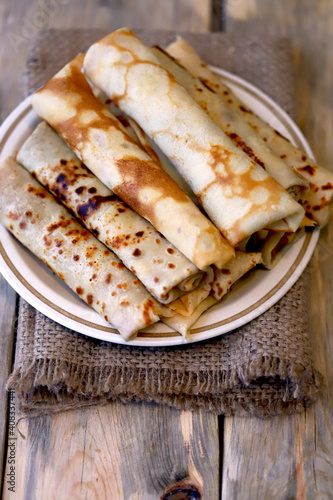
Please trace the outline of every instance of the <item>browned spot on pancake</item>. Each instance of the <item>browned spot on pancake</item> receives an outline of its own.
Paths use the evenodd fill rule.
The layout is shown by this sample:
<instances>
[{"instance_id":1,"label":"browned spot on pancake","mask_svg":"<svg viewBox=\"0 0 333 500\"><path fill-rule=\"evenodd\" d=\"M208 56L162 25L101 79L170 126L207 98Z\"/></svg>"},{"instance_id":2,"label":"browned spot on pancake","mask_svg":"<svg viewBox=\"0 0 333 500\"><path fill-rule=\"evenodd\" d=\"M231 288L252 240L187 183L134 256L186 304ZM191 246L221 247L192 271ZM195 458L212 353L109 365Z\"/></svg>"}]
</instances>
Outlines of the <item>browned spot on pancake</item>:
<instances>
[{"instance_id":1,"label":"browned spot on pancake","mask_svg":"<svg viewBox=\"0 0 333 500\"><path fill-rule=\"evenodd\" d=\"M299 171L307 172L309 175L313 176L315 174L316 168L315 166L307 165L306 166L298 168Z\"/></svg>"},{"instance_id":2,"label":"browned spot on pancake","mask_svg":"<svg viewBox=\"0 0 333 500\"><path fill-rule=\"evenodd\" d=\"M211 92L216 94L216 91L212 88L211 88L209 80L203 78L199 78L199 79L204 86L205 87L210 91L211 91Z\"/></svg>"},{"instance_id":3,"label":"browned spot on pancake","mask_svg":"<svg viewBox=\"0 0 333 500\"><path fill-rule=\"evenodd\" d=\"M15 213L11 211L9 211L8 216L10 219L14 220L18 220L20 218L21 214L19 213Z\"/></svg>"},{"instance_id":4,"label":"browned spot on pancake","mask_svg":"<svg viewBox=\"0 0 333 500\"><path fill-rule=\"evenodd\" d=\"M306 161L306 155L302 155L302 161Z\"/></svg>"},{"instance_id":5,"label":"browned spot on pancake","mask_svg":"<svg viewBox=\"0 0 333 500\"><path fill-rule=\"evenodd\" d=\"M117 265L118 269L125 269L125 265L121 262L120 261Z\"/></svg>"},{"instance_id":6,"label":"browned spot on pancake","mask_svg":"<svg viewBox=\"0 0 333 500\"><path fill-rule=\"evenodd\" d=\"M144 302L143 307L143 316L145 323L146 326L151 325L153 321L150 314L154 312L154 302L150 299L148 299Z\"/></svg>"},{"instance_id":7,"label":"browned spot on pancake","mask_svg":"<svg viewBox=\"0 0 333 500\"><path fill-rule=\"evenodd\" d=\"M85 186L81 186L79 187L74 191L79 195L83 194L82 193L86 188Z\"/></svg>"},{"instance_id":8,"label":"browned spot on pancake","mask_svg":"<svg viewBox=\"0 0 333 500\"><path fill-rule=\"evenodd\" d=\"M119 249L122 245L124 241L124 239L123 235L118 235L110 239L107 243L111 245L113 247L111 248Z\"/></svg>"},{"instance_id":9,"label":"browned spot on pancake","mask_svg":"<svg viewBox=\"0 0 333 500\"><path fill-rule=\"evenodd\" d=\"M242 105L240 105L239 108L240 110L246 113L248 113L252 114L252 111L251 110L247 108Z\"/></svg>"},{"instance_id":10,"label":"browned spot on pancake","mask_svg":"<svg viewBox=\"0 0 333 500\"><path fill-rule=\"evenodd\" d=\"M167 248L167 252L170 254L173 254L174 253L174 249L170 248Z\"/></svg>"},{"instance_id":11,"label":"browned spot on pancake","mask_svg":"<svg viewBox=\"0 0 333 500\"><path fill-rule=\"evenodd\" d=\"M26 225L26 222L22 221L19 223L20 230L21 229L25 229Z\"/></svg>"},{"instance_id":12,"label":"browned spot on pancake","mask_svg":"<svg viewBox=\"0 0 333 500\"><path fill-rule=\"evenodd\" d=\"M134 234L138 237L142 237L144 233L144 231L139 231Z\"/></svg>"},{"instance_id":13,"label":"browned spot on pancake","mask_svg":"<svg viewBox=\"0 0 333 500\"><path fill-rule=\"evenodd\" d=\"M111 283L112 276L111 273L109 273L106 275L105 282L107 284Z\"/></svg>"},{"instance_id":14,"label":"browned spot on pancake","mask_svg":"<svg viewBox=\"0 0 333 500\"><path fill-rule=\"evenodd\" d=\"M224 95L229 95L229 91L226 90L224 91L223 92Z\"/></svg>"},{"instance_id":15,"label":"browned spot on pancake","mask_svg":"<svg viewBox=\"0 0 333 500\"><path fill-rule=\"evenodd\" d=\"M132 255L136 257L140 256L142 252L141 251L140 249L136 248L132 253Z\"/></svg>"},{"instance_id":16,"label":"browned spot on pancake","mask_svg":"<svg viewBox=\"0 0 333 500\"><path fill-rule=\"evenodd\" d=\"M90 246L92 247L87 247L85 254L86 258L89 259L89 258L93 258L97 250L97 247L94 245Z\"/></svg>"},{"instance_id":17,"label":"browned spot on pancake","mask_svg":"<svg viewBox=\"0 0 333 500\"><path fill-rule=\"evenodd\" d=\"M78 261L80 258L80 256L78 255L74 255L73 258L74 261Z\"/></svg>"},{"instance_id":18,"label":"browned spot on pancake","mask_svg":"<svg viewBox=\"0 0 333 500\"><path fill-rule=\"evenodd\" d=\"M329 182L328 183L324 185L321 187L323 191L324 190L328 190L333 189L333 185Z\"/></svg>"},{"instance_id":19,"label":"browned spot on pancake","mask_svg":"<svg viewBox=\"0 0 333 500\"><path fill-rule=\"evenodd\" d=\"M83 288L79 286L76 288L76 291L78 295L82 295L84 292Z\"/></svg>"},{"instance_id":20,"label":"browned spot on pancake","mask_svg":"<svg viewBox=\"0 0 333 500\"><path fill-rule=\"evenodd\" d=\"M47 247L51 245L52 243L52 239L49 238L48 235L44 235L43 238L45 246L47 246Z\"/></svg>"},{"instance_id":21,"label":"browned spot on pancake","mask_svg":"<svg viewBox=\"0 0 333 500\"><path fill-rule=\"evenodd\" d=\"M235 145L241 149L252 159L263 168L265 169L265 165L260 158L258 158L250 146L249 147L246 143L237 133L233 132L227 132L228 137L233 141Z\"/></svg>"},{"instance_id":22,"label":"browned spot on pancake","mask_svg":"<svg viewBox=\"0 0 333 500\"><path fill-rule=\"evenodd\" d=\"M329 205L329 201L324 197L321 198L321 203L317 205L313 206L313 208L311 208L315 211L318 211Z\"/></svg>"},{"instance_id":23,"label":"browned spot on pancake","mask_svg":"<svg viewBox=\"0 0 333 500\"><path fill-rule=\"evenodd\" d=\"M27 218L31 218L32 216L32 212L31 211L27 211L26 213L25 211L25 215Z\"/></svg>"},{"instance_id":24,"label":"browned spot on pancake","mask_svg":"<svg viewBox=\"0 0 333 500\"><path fill-rule=\"evenodd\" d=\"M128 307L130 304L130 302L126 300L122 300L124 301L120 302L120 305L123 307Z\"/></svg>"},{"instance_id":25,"label":"browned spot on pancake","mask_svg":"<svg viewBox=\"0 0 333 500\"><path fill-rule=\"evenodd\" d=\"M31 185L28 185L27 190L28 192L32 193L36 196L43 199L44 198L47 196L47 193L44 188L37 188Z\"/></svg>"},{"instance_id":26,"label":"browned spot on pancake","mask_svg":"<svg viewBox=\"0 0 333 500\"><path fill-rule=\"evenodd\" d=\"M222 269L221 272L224 276L225 275L231 274L231 273L230 269Z\"/></svg>"},{"instance_id":27,"label":"browned spot on pancake","mask_svg":"<svg viewBox=\"0 0 333 500\"><path fill-rule=\"evenodd\" d=\"M217 293L217 294L220 298L223 294L224 289L221 287L219 283L216 283Z\"/></svg>"},{"instance_id":28,"label":"browned spot on pancake","mask_svg":"<svg viewBox=\"0 0 333 500\"><path fill-rule=\"evenodd\" d=\"M284 154L280 155L281 160L282 159L285 159L287 155L285 154Z\"/></svg>"},{"instance_id":29,"label":"browned spot on pancake","mask_svg":"<svg viewBox=\"0 0 333 500\"><path fill-rule=\"evenodd\" d=\"M124 174L126 180L117 186L113 187L113 191L122 199L129 204L139 214L147 218L154 223L155 217L154 206L148 202L141 202L139 194L142 189L154 187L155 190L159 195L162 200L166 196L171 196L175 200L182 203L189 203L189 199L184 192L166 172L150 159L144 160L138 158L134 156L129 156L122 159L116 160L116 165L119 171Z\"/></svg>"},{"instance_id":30,"label":"browned spot on pancake","mask_svg":"<svg viewBox=\"0 0 333 500\"><path fill-rule=\"evenodd\" d=\"M61 249L58 251L58 254L60 254L60 256L63 252L63 250Z\"/></svg>"},{"instance_id":31,"label":"browned spot on pancake","mask_svg":"<svg viewBox=\"0 0 333 500\"><path fill-rule=\"evenodd\" d=\"M171 263L169 263L168 266L168 268L173 268L171 269L175 268L175 264Z\"/></svg>"},{"instance_id":32,"label":"browned spot on pancake","mask_svg":"<svg viewBox=\"0 0 333 500\"><path fill-rule=\"evenodd\" d=\"M160 281L158 277L155 277L154 280L155 283L158 283Z\"/></svg>"},{"instance_id":33,"label":"browned spot on pancake","mask_svg":"<svg viewBox=\"0 0 333 500\"><path fill-rule=\"evenodd\" d=\"M111 294L112 297L113 295L113 297L117 295L117 294L114 290Z\"/></svg>"},{"instance_id":34,"label":"browned spot on pancake","mask_svg":"<svg viewBox=\"0 0 333 500\"><path fill-rule=\"evenodd\" d=\"M113 195L106 196L96 195L91 197L86 203L77 206L77 211L79 216L82 220L86 220L100 208L103 203L113 202L113 201L117 200L117 196Z\"/></svg>"},{"instance_id":35,"label":"browned spot on pancake","mask_svg":"<svg viewBox=\"0 0 333 500\"><path fill-rule=\"evenodd\" d=\"M88 305L92 306L93 302L93 295L91 294L87 294L86 298L87 300Z\"/></svg>"},{"instance_id":36,"label":"browned spot on pancake","mask_svg":"<svg viewBox=\"0 0 333 500\"><path fill-rule=\"evenodd\" d=\"M157 238L155 240L157 244L160 244L161 240Z\"/></svg>"},{"instance_id":37,"label":"browned spot on pancake","mask_svg":"<svg viewBox=\"0 0 333 500\"><path fill-rule=\"evenodd\" d=\"M88 189L88 192L91 194L95 194L97 190L95 187L92 187Z\"/></svg>"},{"instance_id":38,"label":"browned spot on pancake","mask_svg":"<svg viewBox=\"0 0 333 500\"><path fill-rule=\"evenodd\" d=\"M60 219L58 222L51 224L46 228L47 231L51 233L52 232L59 228L65 228L71 225L71 222L72 224L74 220L72 219Z\"/></svg>"},{"instance_id":39,"label":"browned spot on pancake","mask_svg":"<svg viewBox=\"0 0 333 500\"><path fill-rule=\"evenodd\" d=\"M66 165L67 164L67 160L63 159L61 159L60 162L62 165Z\"/></svg>"},{"instance_id":40,"label":"browned spot on pancake","mask_svg":"<svg viewBox=\"0 0 333 500\"><path fill-rule=\"evenodd\" d=\"M311 182L309 182L309 186L312 193L313 192L315 193L319 191L319 187L315 184Z\"/></svg>"}]
</instances>

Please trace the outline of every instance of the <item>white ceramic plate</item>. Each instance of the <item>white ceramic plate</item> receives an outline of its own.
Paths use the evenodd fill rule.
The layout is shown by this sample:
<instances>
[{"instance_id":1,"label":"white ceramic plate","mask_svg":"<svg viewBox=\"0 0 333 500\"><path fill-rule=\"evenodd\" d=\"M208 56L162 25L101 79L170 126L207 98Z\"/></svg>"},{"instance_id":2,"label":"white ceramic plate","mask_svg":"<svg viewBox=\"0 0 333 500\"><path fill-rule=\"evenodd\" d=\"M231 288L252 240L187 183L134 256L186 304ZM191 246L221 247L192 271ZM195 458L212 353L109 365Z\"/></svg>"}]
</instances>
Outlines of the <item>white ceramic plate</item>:
<instances>
[{"instance_id":1,"label":"white ceramic plate","mask_svg":"<svg viewBox=\"0 0 333 500\"><path fill-rule=\"evenodd\" d=\"M85 304L56 276L27 250L5 229L0 224L0 272L15 290L28 302L47 316L67 327L92 337L118 343L124 343L120 334L100 317L95 311ZM294 284L305 268L314 250L319 234L317 230L304 236L288 249L273 270L256 269L234 286L232 290L221 302L204 313L191 330L193 341L201 341L230 331L245 324L261 314L278 301ZM233 75L217 68L212 69L222 75L226 82L245 104L251 108L267 122L313 158L313 153L299 129L286 113L271 99L252 85ZM28 97L13 111L0 128L0 159L14 155L39 122L31 106L31 97ZM128 344L140 346L164 346L184 343L182 337L162 323L158 323L148 328Z\"/></svg>"}]
</instances>

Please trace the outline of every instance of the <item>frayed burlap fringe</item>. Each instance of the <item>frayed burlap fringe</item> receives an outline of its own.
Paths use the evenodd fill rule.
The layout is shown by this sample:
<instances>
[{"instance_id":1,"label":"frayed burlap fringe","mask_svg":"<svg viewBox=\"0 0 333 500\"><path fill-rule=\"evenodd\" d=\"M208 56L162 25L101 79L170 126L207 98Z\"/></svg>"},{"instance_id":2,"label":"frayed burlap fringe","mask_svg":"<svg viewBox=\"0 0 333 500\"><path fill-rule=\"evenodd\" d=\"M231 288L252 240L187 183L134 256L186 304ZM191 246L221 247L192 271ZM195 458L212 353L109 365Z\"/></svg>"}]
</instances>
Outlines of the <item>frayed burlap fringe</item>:
<instances>
[{"instance_id":1,"label":"frayed burlap fringe","mask_svg":"<svg viewBox=\"0 0 333 500\"><path fill-rule=\"evenodd\" d=\"M15 389L19 400L21 412L33 414L48 413L97 404L105 404L110 401L119 400L123 402L138 401L148 401L165 404L181 409L194 409L200 407L218 414L231 415L253 415L265 417L302 410L317 397L322 381L322 376L315 371L302 370L302 377L295 373L282 383L279 375L274 378L263 375L254 382L243 385L235 374L229 378L227 373L220 373L216 371L194 374L171 372L170 369L158 370L132 369L128 367L119 367L111 368L105 381L102 372L97 368L82 367L78 370L75 364L66 367L51 363L45 366L45 360L37 360L24 375L20 369L14 372L9 381L9 386ZM231 378L235 378L235 385L227 388L222 382L227 380L229 386ZM57 374L59 369L69 373L60 380Z\"/></svg>"}]
</instances>

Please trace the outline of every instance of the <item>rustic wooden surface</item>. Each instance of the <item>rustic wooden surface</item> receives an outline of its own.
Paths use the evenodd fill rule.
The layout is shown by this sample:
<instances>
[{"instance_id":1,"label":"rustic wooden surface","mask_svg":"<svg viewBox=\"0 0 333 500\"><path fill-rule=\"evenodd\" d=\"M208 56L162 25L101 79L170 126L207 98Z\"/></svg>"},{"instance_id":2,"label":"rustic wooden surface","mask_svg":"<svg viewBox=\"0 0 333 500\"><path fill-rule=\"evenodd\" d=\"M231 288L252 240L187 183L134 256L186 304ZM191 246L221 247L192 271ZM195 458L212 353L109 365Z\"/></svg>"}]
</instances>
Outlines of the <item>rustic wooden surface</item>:
<instances>
[{"instance_id":1,"label":"rustic wooden surface","mask_svg":"<svg viewBox=\"0 0 333 500\"><path fill-rule=\"evenodd\" d=\"M188 492L204 492L208 499L219 499L219 478L217 472L219 465L219 449L217 441L217 419L211 419L208 413L171 411L160 406L135 404L127 405L117 404L58 414L52 417L37 418L21 421L19 425L20 432L26 437L18 439L17 450L17 490L15 496L6 489L2 498L57 500L87 499L91 500L120 499L135 499L154 500L170 493L170 485Z\"/></svg>"},{"instance_id":2,"label":"rustic wooden surface","mask_svg":"<svg viewBox=\"0 0 333 500\"><path fill-rule=\"evenodd\" d=\"M326 380L327 387L317 404L302 414L268 420L232 418L219 419L205 412L182 412L153 405L112 405L21 421L16 432L16 494L9 492L4 483L2 499L9 499L148 499L173 498L167 487L173 484L184 492L183 498L195 498L196 490L209 500L294 499L322 500L333 498L333 410L332 391L333 375L332 314L333 230L331 225L323 231L313 262L312 297L311 307L313 330L313 342L318 365ZM232 33L275 35L285 35L291 38L295 59L300 123L318 159L325 166L331 169L333 120L333 60L330 53L333 42L333 6L330 0L313 1L227 0L104 0L81 2L77 0L48 0L49 10L42 16L39 0L0 2L0 64L5 69L0 76L0 115L1 121L21 99L19 80L31 37L38 28L98 27L111 30L120 26L208 31L212 27ZM3 389L11 363L15 294L0 276L0 311L6 311L1 317L1 350L0 381L1 392L0 417L0 445L3 440L6 399ZM6 481L8 465L2 476Z\"/></svg>"}]
</instances>

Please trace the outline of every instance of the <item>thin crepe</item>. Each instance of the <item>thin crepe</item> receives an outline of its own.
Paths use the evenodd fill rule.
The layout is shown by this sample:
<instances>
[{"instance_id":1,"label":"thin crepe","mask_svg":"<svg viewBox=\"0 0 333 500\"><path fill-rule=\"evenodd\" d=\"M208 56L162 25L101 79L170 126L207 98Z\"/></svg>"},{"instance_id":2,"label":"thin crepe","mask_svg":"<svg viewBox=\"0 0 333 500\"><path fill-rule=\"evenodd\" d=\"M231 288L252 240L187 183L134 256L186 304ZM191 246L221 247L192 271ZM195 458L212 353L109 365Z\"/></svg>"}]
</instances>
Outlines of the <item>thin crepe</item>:
<instances>
[{"instance_id":1,"label":"thin crepe","mask_svg":"<svg viewBox=\"0 0 333 500\"><path fill-rule=\"evenodd\" d=\"M234 245L261 228L266 227L282 219L286 220L290 230L295 231L303 219L304 210L284 189L257 164L235 146L232 142L191 97L160 64L155 55L130 30L120 29L89 47L84 60L84 71L89 79L112 99L118 107L137 122L171 160L199 199L201 204L210 218L230 243Z\"/></svg>"},{"instance_id":2,"label":"thin crepe","mask_svg":"<svg viewBox=\"0 0 333 500\"><path fill-rule=\"evenodd\" d=\"M186 291L193 289L200 283L203 274L194 265L147 222L123 202L86 168L55 131L43 121L29 137L18 152L17 161L21 164L50 191L101 241L117 255L122 261L142 282L153 296L162 303L167 303L175 299Z\"/></svg>"},{"instance_id":3,"label":"thin crepe","mask_svg":"<svg viewBox=\"0 0 333 500\"><path fill-rule=\"evenodd\" d=\"M0 163L1 188L0 193L0 221L18 240L40 259L76 293L82 300L92 307L108 322L118 329L124 339L128 340L140 330L157 321L164 308L156 302L135 276L125 267L123 263L74 218L63 206L22 167L12 157Z\"/></svg>"},{"instance_id":4,"label":"thin crepe","mask_svg":"<svg viewBox=\"0 0 333 500\"><path fill-rule=\"evenodd\" d=\"M190 45L182 37L177 37L176 41L169 45L165 50L190 72L199 78L222 97L229 108L241 113L244 118L270 148L291 168L299 175L306 179L310 187L310 191L301 193L298 201L304 207L307 217L317 222L322 228L328 221L332 210L333 192L333 173L319 165L263 120L245 105L224 83L221 77L212 71Z\"/></svg>"},{"instance_id":5,"label":"thin crepe","mask_svg":"<svg viewBox=\"0 0 333 500\"><path fill-rule=\"evenodd\" d=\"M295 196L296 199L302 191L310 189L305 179L296 174L264 141L246 121L238 110L230 107L215 90L210 88L207 84L202 82L198 77L192 75L183 67L178 64L169 54L158 47L152 47L153 52L159 60L162 66L172 74L179 84L183 86L201 107L239 148L263 168L283 187Z\"/></svg>"},{"instance_id":6,"label":"thin crepe","mask_svg":"<svg viewBox=\"0 0 333 500\"><path fill-rule=\"evenodd\" d=\"M105 108L95 97L81 70L84 55L79 55L67 65L41 89L34 94L32 103L37 115L49 123L62 137L69 146L93 173L109 188L143 217L150 221L152 225L168 239L171 243L200 269L204 269L214 262L220 268L234 255L234 250L224 239L218 230L200 211L179 187L128 134L120 121Z\"/></svg>"}]
</instances>

